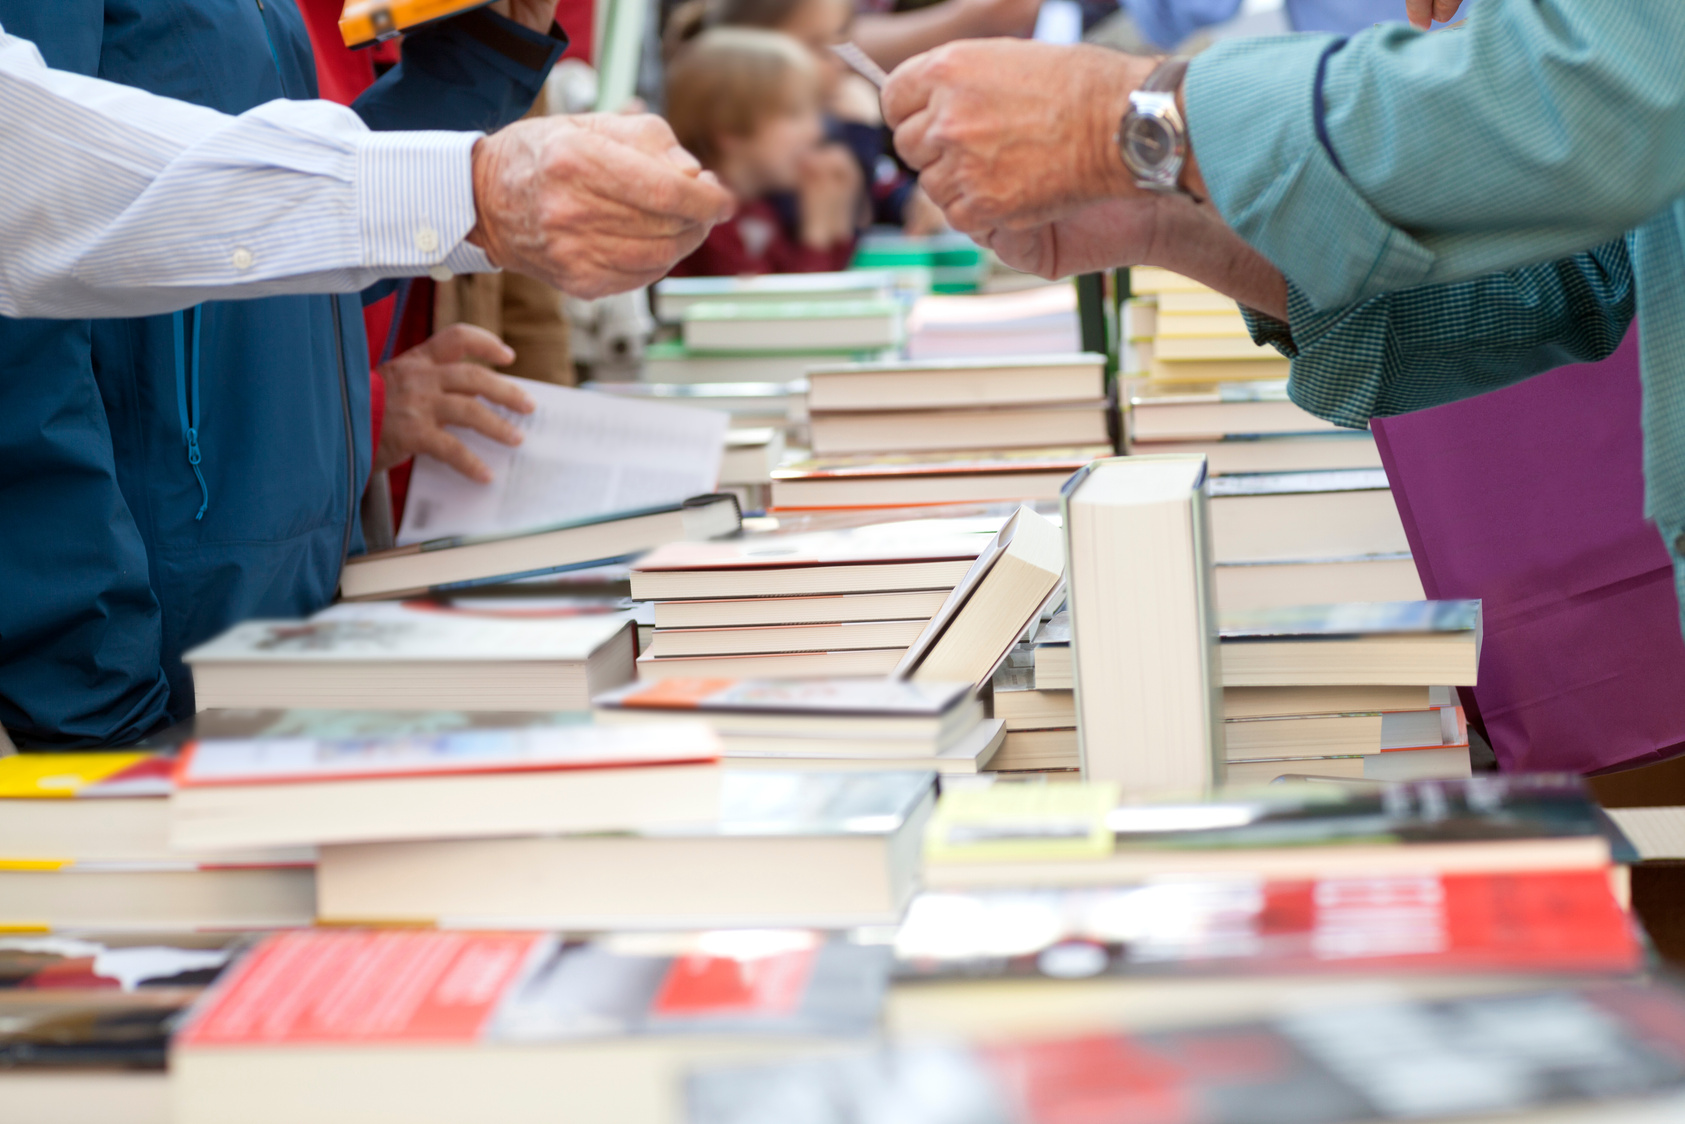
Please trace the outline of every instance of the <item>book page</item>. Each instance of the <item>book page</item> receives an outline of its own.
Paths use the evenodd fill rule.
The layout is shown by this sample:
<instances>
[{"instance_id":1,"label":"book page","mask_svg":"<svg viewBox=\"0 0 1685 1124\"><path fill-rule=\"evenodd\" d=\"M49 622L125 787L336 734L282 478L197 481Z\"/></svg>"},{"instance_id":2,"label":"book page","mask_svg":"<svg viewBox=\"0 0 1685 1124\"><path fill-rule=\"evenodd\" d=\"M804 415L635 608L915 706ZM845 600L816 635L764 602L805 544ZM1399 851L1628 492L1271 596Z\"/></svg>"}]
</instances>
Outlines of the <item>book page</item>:
<instances>
[{"instance_id":1,"label":"book page","mask_svg":"<svg viewBox=\"0 0 1685 1124\"><path fill-rule=\"evenodd\" d=\"M523 444L512 448L460 427L449 427L495 474L491 485L479 485L427 455L417 456L398 542L399 546L462 535L508 534L562 522L677 503L716 488L730 417L725 413L605 395L516 378L537 408L530 415L519 415L488 402L487 406L512 422L523 433Z\"/></svg>"}]
</instances>

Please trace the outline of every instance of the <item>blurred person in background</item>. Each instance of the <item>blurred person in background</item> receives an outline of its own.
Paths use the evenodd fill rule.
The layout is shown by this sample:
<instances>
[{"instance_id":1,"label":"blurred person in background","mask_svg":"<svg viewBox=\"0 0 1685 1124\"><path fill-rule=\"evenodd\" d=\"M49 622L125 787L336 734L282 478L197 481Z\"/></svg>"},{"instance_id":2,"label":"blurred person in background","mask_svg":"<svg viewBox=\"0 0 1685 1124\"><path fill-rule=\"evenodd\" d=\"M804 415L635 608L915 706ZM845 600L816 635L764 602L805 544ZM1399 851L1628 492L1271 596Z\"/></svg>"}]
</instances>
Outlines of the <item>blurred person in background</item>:
<instances>
[{"instance_id":1,"label":"blurred person in background","mask_svg":"<svg viewBox=\"0 0 1685 1124\"><path fill-rule=\"evenodd\" d=\"M671 13L663 32L664 51L669 60L705 29L717 27L752 27L781 32L800 42L811 53L819 76L826 142L848 148L859 166L870 203L869 223L901 227L907 235L932 234L947 227L941 213L917 187L916 177L895 158L882 117L877 92L870 82L850 70L829 48L849 40L856 21L853 0L687 0Z\"/></svg>"},{"instance_id":2,"label":"blurred person in background","mask_svg":"<svg viewBox=\"0 0 1685 1124\"><path fill-rule=\"evenodd\" d=\"M674 274L716 276L841 270L851 261L862 209L862 177L851 153L841 146L825 144L820 110L822 86L818 65L801 43L782 33L739 27L706 30L679 50L667 74L668 119L679 141L739 199L738 214L715 227L697 251L674 268Z\"/></svg>"}]
</instances>

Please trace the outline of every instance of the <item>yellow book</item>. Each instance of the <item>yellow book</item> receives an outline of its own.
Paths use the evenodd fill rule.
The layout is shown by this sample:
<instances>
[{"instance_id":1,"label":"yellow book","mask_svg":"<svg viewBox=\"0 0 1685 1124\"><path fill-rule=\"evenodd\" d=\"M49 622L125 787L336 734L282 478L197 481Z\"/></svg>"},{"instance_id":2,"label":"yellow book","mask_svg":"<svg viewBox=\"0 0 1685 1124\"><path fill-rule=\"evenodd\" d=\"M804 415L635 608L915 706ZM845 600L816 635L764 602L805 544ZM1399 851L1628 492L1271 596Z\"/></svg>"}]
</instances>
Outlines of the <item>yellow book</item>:
<instances>
[{"instance_id":1,"label":"yellow book","mask_svg":"<svg viewBox=\"0 0 1685 1124\"><path fill-rule=\"evenodd\" d=\"M154 759L155 753L130 752L41 753L20 754L0 759L0 798L34 798L61 799L75 797L85 789L112 780L125 771Z\"/></svg>"},{"instance_id":2,"label":"yellow book","mask_svg":"<svg viewBox=\"0 0 1685 1124\"><path fill-rule=\"evenodd\" d=\"M1208 287L1196 281L1157 267L1135 266L1130 268L1130 292L1137 296L1153 293L1210 291Z\"/></svg>"},{"instance_id":3,"label":"yellow book","mask_svg":"<svg viewBox=\"0 0 1685 1124\"><path fill-rule=\"evenodd\" d=\"M1290 361L1276 352L1274 358L1203 360L1166 360L1156 356L1146 369L1154 382L1200 383L1205 382L1230 382L1250 380L1284 380L1290 375Z\"/></svg>"},{"instance_id":4,"label":"yellow book","mask_svg":"<svg viewBox=\"0 0 1685 1124\"><path fill-rule=\"evenodd\" d=\"M1272 347L1255 344L1249 334L1227 336L1207 335L1190 337L1165 335L1162 328L1154 343L1154 355L1158 361L1233 361L1269 363L1282 360L1281 353Z\"/></svg>"},{"instance_id":5,"label":"yellow book","mask_svg":"<svg viewBox=\"0 0 1685 1124\"><path fill-rule=\"evenodd\" d=\"M1026 861L1109 857L1115 844L1107 818L1118 803L1120 788L1115 782L1050 785L997 784L986 788L956 788L943 793L926 831L926 858L937 861Z\"/></svg>"}]
</instances>

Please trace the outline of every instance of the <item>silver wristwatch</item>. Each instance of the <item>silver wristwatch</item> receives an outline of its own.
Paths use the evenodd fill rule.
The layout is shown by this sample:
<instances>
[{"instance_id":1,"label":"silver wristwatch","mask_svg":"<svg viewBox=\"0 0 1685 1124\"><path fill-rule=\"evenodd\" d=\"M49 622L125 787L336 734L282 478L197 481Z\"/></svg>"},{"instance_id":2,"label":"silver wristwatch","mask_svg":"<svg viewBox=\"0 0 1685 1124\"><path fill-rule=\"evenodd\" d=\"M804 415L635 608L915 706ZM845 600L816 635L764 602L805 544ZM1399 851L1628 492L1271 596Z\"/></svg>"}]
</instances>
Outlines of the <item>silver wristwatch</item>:
<instances>
[{"instance_id":1,"label":"silver wristwatch","mask_svg":"<svg viewBox=\"0 0 1685 1124\"><path fill-rule=\"evenodd\" d=\"M1188 66L1188 59L1170 57L1157 66L1143 84L1130 95L1130 107L1121 121L1116 140L1123 163L1140 188L1162 193L1182 192L1179 183L1187 157L1187 129L1175 97Z\"/></svg>"}]
</instances>

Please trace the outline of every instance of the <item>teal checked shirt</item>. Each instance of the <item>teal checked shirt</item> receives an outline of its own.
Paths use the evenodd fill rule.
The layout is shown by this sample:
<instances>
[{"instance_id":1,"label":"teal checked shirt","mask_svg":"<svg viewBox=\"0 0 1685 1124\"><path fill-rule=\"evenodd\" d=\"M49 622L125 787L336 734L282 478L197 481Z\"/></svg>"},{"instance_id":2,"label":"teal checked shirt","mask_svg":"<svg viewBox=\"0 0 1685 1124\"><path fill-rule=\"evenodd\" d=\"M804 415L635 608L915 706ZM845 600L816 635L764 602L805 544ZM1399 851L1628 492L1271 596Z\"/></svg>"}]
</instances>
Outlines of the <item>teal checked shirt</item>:
<instances>
[{"instance_id":1,"label":"teal checked shirt","mask_svg":"<svg viewBox=\"0 0 1685 1124\"><path fill-rule=\"evenodd\" d=\"M1313 35L1224 42L1193 60L1185 88L1190 132L1212 200L1231 226L1284 272L1289 282L1289 325L1248 313L1255 335L1293 358L1290 394L1306 410L1348 426L1485 392L1559 365L1601 359L1616 347L1635 315L1642 321L1646 507L1674 558L1676 584L1685 605L1685 0L1482 0L1463 30L1426 36L1403 27L1380 27L1347 39Z\"/></svg>"}]
</instances>

